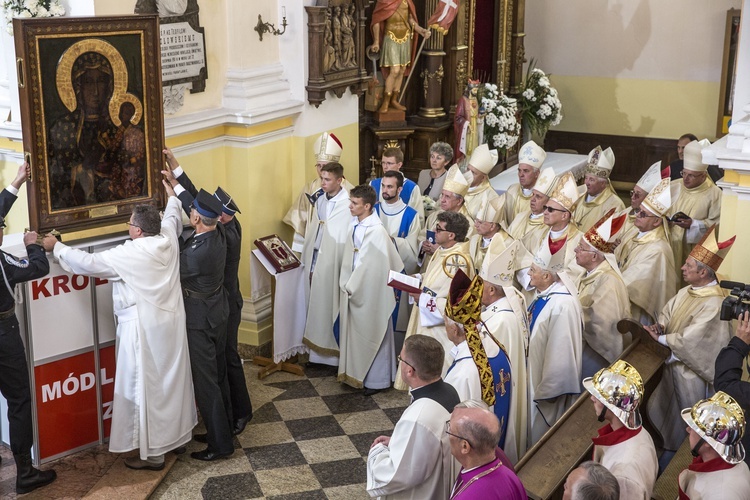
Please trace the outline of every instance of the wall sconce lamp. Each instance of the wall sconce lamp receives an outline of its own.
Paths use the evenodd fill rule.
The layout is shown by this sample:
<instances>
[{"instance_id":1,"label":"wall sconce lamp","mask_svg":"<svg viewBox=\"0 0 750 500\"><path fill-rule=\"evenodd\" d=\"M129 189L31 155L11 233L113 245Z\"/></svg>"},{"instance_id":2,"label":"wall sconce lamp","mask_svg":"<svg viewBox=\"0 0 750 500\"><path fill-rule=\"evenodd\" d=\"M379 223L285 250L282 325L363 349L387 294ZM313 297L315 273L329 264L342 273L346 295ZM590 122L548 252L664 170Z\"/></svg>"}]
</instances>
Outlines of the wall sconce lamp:
<instances>
[{"instance_id":1,"label":"wall sconce lamp","mask_svg":"<svg viewBox=\"0 0 750 500\"><path fill-rule=\"evenodd\" d=\"M258 23L254 29L259 35L260 41L263 41L263 33L269 33L276 36L283 35L285 32L287 25L286 15L286 11L285 7L282 7L282 21L281 25L283 29L281 30L276 29L275 25L269 22L263 22L260 13L258 16Z\"/></svg>"}]
</instances>

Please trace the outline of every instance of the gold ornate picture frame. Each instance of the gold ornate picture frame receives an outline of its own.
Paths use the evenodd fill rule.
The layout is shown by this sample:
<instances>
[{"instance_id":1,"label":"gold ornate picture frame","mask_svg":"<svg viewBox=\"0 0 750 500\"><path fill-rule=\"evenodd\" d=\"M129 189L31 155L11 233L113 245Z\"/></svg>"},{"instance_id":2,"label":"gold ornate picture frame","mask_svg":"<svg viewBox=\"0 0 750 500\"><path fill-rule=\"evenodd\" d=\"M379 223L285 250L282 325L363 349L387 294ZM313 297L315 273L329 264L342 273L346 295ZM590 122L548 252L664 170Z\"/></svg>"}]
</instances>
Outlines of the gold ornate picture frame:
<instances>
[{"instance_id":1,"label":"gold ornate picture frame","mask_svg":"<svg viewBox=\"0 0 750 500\"><path fill-rule=\"evenodd\" d=\"M14 27L25 159L31 164L31 177L28 187L30 227L41 232L54 228L62 231L83 229L127 221L135 205L145 203L163 206L164 200L161 178L163 134L159 29L158 15L109 17L14 19Z\"/></svg>"}]
</instances>

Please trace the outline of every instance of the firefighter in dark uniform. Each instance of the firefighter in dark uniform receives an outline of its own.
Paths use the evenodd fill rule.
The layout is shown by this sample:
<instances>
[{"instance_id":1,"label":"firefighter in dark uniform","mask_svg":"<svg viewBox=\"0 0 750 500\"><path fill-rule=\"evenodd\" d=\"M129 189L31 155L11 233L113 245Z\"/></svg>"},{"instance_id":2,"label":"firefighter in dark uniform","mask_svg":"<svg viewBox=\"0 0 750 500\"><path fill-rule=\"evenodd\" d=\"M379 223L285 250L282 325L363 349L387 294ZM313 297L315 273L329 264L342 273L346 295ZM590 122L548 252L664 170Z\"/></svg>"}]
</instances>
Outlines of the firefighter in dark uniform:
<instances>
[{"instance_id":1,"label":"firefighter in dark uniform","mask_svg":"<svg viewBox=\"0 0 750 500\"><path fill-rule=\"evenodd\" d=\"M20 259L0 250L0 262L3 277L0 283L0 391L7 401L10 439L10 443L16 464L16 493L23 494L50 483L56 479L55 470L40 471L32 466L31 451L33 440L30 384L24 345L22 341L18 321L15 314L15 284L40 278L48 274L49 264L43 248L37 244L37 233L29 232L24 235L23 241L29 257ZM0 192L0 245L5 225L4 219L17 197L18 190L27 178L31 170L25 162L19 169L16 177L9 187Z\"/></svg>"},{"instance_id":2,"label":"firefighter in dark uniform","mask_svg":"<svg viewBox=\"0 0 750 500\"><path fill-rule=\"evenodd\" d=\"M225 350L228 304L223 282L226 253L226 240L223 226L218 221L221 210L221 203L202 188L191 202L189 216L190 224L195 230L191 235L181 240L180 265L180 275L185 307L188 344L196 402L207 431L205 438L208 445L206 449L191 453L192 458L205 461L210 461L230 456L234 451L231 407L226 372ZM168 195L175 195L172 185L164 180Z\"/></svg>"},{"instance_id":3,"label":"firefighter in dark uniform","mask_svg":"<svg viewBox=\"0 0 750 500\"><path fill-rule=\"evenodd\" d=\"M242 231L240 223L235 217L235 213L241 213L233 199L219 186L213 194L222 203L222 213L219 218L225 230L227 251L224 273L224 287L228 293L229 314L227 324L227 335L225 355L229 388L233 419L233 432L236 436L242 432L252 417L252 406L246 383L242 362L238 352L238 331L241 320L241 310L244 302L239 288L238 271L241 255L241 243ZM171 150L165 148L164 153L170 170L163 172L174 186L173 177L184 190L177 193L188 215L190 203L197 194L198 190L178 163ZM196 439L203 439L199 434Z\"/></svg>"}]
</instances>

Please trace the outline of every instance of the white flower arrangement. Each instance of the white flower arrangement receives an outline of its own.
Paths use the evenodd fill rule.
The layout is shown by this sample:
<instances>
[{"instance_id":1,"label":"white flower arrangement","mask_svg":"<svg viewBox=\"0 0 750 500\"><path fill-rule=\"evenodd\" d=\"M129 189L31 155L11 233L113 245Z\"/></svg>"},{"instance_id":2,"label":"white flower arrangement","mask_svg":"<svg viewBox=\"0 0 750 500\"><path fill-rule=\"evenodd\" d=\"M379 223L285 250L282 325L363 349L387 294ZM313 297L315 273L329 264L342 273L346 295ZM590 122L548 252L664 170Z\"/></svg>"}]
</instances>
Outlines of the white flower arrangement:
<instances>
[{"instance_id":1,"label":"white flower arrangement","mask_svg":"<svg viewBox=\"0 0 750 500\"><path fill-rule=\"evenodd\" d=\"M423 208L425 212L430 212L436 209L437 205L436 201L432 199L429 195L424 195L423 198Z\"/></svg>"},{"instance_id":2,"label":"white flower arrangement","mask_svg":"<svg viewBox=\"0 0 750 500\"><path fill-rule=\"evenodd\" d=\"M480 109L484 116L484 136L489 146L504 151L516 144L519 138L521 126L517 119L517 107L516 100L498 92L496 84L484 84L480 89Z\"/></svg>"},{"instance_id":3,"label":"white flower arrangement","mask_svg":"<svg viewBox=\"0 0 750 500\"><path fill-rule=\"evenodd\" d=\"M548 77L541 69L535 68L532 60L529 69L519 103L522 119L531 131L543 136L551 126L557 126L562 121L562 105L559 99L557 90L552 86Z\"/></svg>"},{"instance_id":4,"label":"white flower arrangement","mask_svg":"<svg viewBox=\"0 0 750 500\"><path fill-rule=\"evenodd\" d=\"M13 33L13 17L23 18L46 17L59 17L64 15L65 11L59 0L2 0L2 6L6 22L6 30L12 37Z\"/></svg>"}]
</instances>

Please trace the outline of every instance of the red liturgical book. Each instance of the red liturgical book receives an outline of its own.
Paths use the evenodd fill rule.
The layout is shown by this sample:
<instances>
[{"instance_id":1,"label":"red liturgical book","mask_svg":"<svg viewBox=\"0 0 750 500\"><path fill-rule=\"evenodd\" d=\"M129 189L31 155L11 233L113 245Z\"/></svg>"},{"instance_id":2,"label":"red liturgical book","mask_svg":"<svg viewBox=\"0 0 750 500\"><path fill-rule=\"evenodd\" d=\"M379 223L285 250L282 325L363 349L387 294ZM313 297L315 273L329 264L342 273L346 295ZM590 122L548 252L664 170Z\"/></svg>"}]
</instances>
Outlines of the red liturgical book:
<instances>
[{"instance_id":1,"label":"red liturgical book","mask_svg":"<svg viewBox=\"0 0 750 500\"><path fill-rule=\"evenodd\" d=\"M390 270L388 278L388 285L396 289L409 293L422 293L421 284L421 279Z\"/></svg>"},{"instance_id":2,"label":"red liturgical book","mask_svg":"<svg viewBox=\"0 0 750 500\"><path fill-rule=\"evenodd\" d=\"M278 273L290 270L300 266L300 262L284 241L277 235L273 234L262 238L257 239L254 243L267 259L271 262Z\"/></svg>"}]
</instances>

